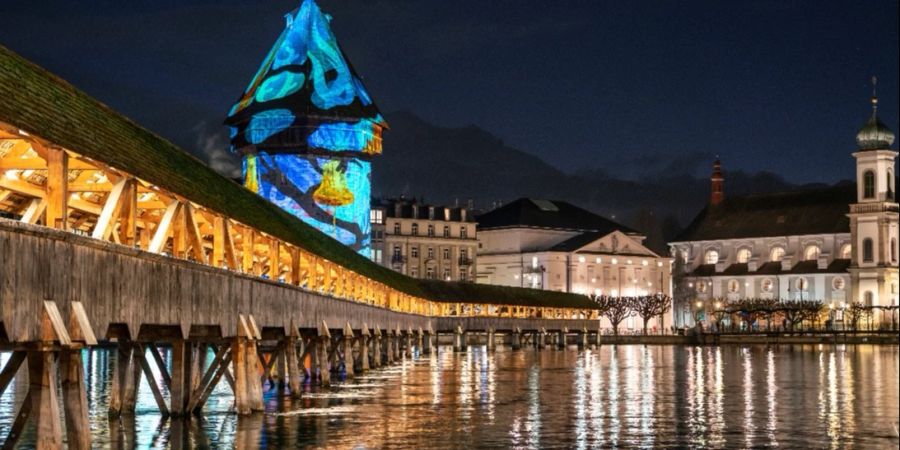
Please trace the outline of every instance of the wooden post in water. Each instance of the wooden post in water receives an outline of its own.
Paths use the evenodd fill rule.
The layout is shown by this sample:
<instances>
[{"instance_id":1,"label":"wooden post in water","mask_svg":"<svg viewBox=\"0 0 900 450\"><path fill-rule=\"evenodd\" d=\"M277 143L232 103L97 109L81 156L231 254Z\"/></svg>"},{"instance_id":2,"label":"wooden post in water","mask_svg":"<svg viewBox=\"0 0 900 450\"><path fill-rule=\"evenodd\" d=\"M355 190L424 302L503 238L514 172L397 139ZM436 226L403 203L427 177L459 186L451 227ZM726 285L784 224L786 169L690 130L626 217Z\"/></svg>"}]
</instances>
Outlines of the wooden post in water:
<instances>
[{"instance_id":1,"label":"wooden post in water","mask_svg":"<svg viewBox=\"0 0 900 450\"><path fill-rule=\"evenodd\" d=\"M460 325L458 325L454 337L454 351L461 352L466 350L466 337L465 332Z\"/></svg>"},{"instance_id":2,"label":"wooden post in water","mask_svg":"<svg viewBox=\"0 0 900 450\"><path fill-rule=\"evenodd\" d=\"M418 350L420 354L425 354L423 345L424 337L424 333L421 327L418 328L417 340L417 344Z\"/></svg>"},{"instance_id":3,"label":"wooden post in water","mask_svg":"<svg viewBox=\"0 0 900 450\"><path fill-rule=\"evenodd\" d=\"M361 332L359 340L359 351L360 369L363 373L367 372L370 368L369 361L369 345L368 347L370 333L366 323L364 323Z\"/></svg>"},{"instance_id":4,"label":"wooden post in water","mask_svg":"<svg viewBox=\"0 0 900 450\"><path fill-rule=\"evenodd\" d=\"M72 302L69 324L70 339L74 342L70 348L61 350L60 362L61 382L68 449L87 450L91 448L91 429L88 413L88 405L84 375L83 354L82 348L98 344L81 302Z\"/></svg>"},{"instance_id":5,"label":"wooden post in water","mask_svg":"<svg viewBox=\"0 0 900 450\"><path fill-rule=\"evenodd\" d=\"M495 350L495 333L493 328L488 328L487 333L487 351L492 352Z\"/></svg>"},{"instance_id":6,"label":"wooden post in water","mask_svg":"<svg viewBox=\"0 0 900 450\"><path fill-rule=\"evenodd\" d=\"M320 379L321 386L330 386L329 353L329 345L331 338L330 332L325 322L323 321L318 330L318 337L316 343L316 357Z\"/></svg>"},{"instance_id":7,"label":"wooden post in water","mask_svg":"<svg viewBox=\"0 0 900 450\"><path fill-rule=\"evenodd\" d=\"M585 326L582 330L580 335L579 344L580 349L584 350L589 348L589 333L587 327Z\"/></svg>"},{"instance_id":8,"label":"wooden post in water","mask_svg":"<svg viewBox=\"0 0 900 450\"><path fill-rule=\"evenodd\" d=\"M513 350L519 350L521 347L521 329L517 327L513 331L511 335L511 346Z\"/></svg>"},{"instance_id":9,"label":"wooden post in water","mask_svg":"<svg viewBox=\"0 0 900 450\"><path fill-rule=\"evenodd\" d=\"M343 362L344 362L346 378L350 379L354 378L354 368L353 345L353 331L348 321L345 325L343 332L343 348L344 356Z\"/></svg>"},{"instance_id":10,"label":"wooden post in water","mask_svg":"<svg viewBox=\"0 0 900 450\"><path fill-rule=\"evenodd\" d=\"M405 343L406 347L405 349L405 353L407 357L412 358L414 354L414 349L413 340L414 334L411 326L408 326L405 337Z\"/></svg>"},{"instance_id":11,"label":"wooden post in water","mask_svg":"<svg viewBox=\"0 0 900 450\"><path fill-rule=\"evenodd\" d=\"M378 368L382 366L382 336L381 332L380 327L376 327L374 334L373 360L373 367Z\"/></svg>"},{"instance_id":12,"label":"wooden post in water","mask_svg":"<svg viewBox=\"0 0 900 450\"><path fill-rule=\"evenodd\" d=\"M190 365L190 352L183 338L177 338L172 342L171 359L171 372L170 401L169 410L172 415L176 417L185 415L187 396L185 392L185 388L190 388L189 368L185 367Z\"/></svg>"},{"instance_id":13,"label":"wooden post in water","mask_svg":"<svg viewBox=\"0 0 900 450\"><path fill-rule=\"evenodd\" d=\"M135 343L124 343L132 348L128 349L129 356L125 368L126 372L124 385L122 387L122 393L121 414L134 415L136 406L137 397L142 375L138 352L142 351L143 347L139 344Z\"/></svg>"},{"instance_id":14,"label":"wooden post in water","mask_svg":"<svg viewBox=\"0 0 900 450\"><path fill-rule=\"evenodd\" d=\"M299 398L301 393L301 385L302 381L300 377L301 371L298 355L297 340L298 333L296 323L295 325L292 320L290 334L284 339L284 349L288 366L289 378L289 387L292 398Z\"/></svg>"},{"instance_id":15,"label":"wooden post in water","mask_svg":"<svg viewBox=\"0 0 900 450\"><path fill-rule=\"evenodd\" d=\"M232 342L232 359L234 375L234 384L235 410L238 415L250 415L251 409L248 394L248 377L246 360L247 356L247 340L249 339L250 331L245 318L242 314L238 314L239 322L237 328L237 333ZM254 378L253 382L257 382Z\"/></svg>"},{"instance_id":16,"label":"wooden post in water","mask_svg":"<svg viewBox=\"0 0 900 450\"><path fill-rule=\"evenodd\" d=\"M563 329L559 331L557 341L557 345L559 349L565 349L567 346L567 341L568 329L567 327L563 327Z\"/></svg>"},{"instance_id":17,"label":"wooden post in water","mask_svg":"<svg viewBox=\"0 0 900 450\"><path fill-rule=\"evenodd\" d=\"M545 347L545 343L546 331L542 326L541 329L538 331L536 344L538 349L544 349Z\"/></svg>"},{"instance_id":18,"label":"wooden post in water","mask_svg":"<svg viewBox=\"0 0 900 450\"><path fill-rule=\"evenodd\" d=\"M116 361L113 374L109 397L108 412L109 417L114 418L119 417L122 411L124 397L129 375L131 373L130 364L132 357L132 345L129 340L119 337L118 344L116 350Z\"/></svg>"},{"instance_id":19,"label":"wooden post in water","mask_svg":"<svg viewBox=\"0 0 900 450\"><path fill-rule=\"evenodd\" d=\"M246 362L247 366L249 407L253 411L263 411L264 409L262 390L262 384L260 381L260 367L261 365L258 354L258 342L262 337L258 328L252 315L247 315L247 322L251 335L247 341Z\"/></svg>"},{"instance_id":20,"label":"wooden post in water","mask_svg":"<svg viewBox=\"0 0 900 450\"><path fill-rule=\"evenodd\" d=\"M395 333L394 352L394 360L399 362L402 358L401 348L402 340L402 335L403 333L398 323L398 325Z\"/></svg>"}]
</instances>

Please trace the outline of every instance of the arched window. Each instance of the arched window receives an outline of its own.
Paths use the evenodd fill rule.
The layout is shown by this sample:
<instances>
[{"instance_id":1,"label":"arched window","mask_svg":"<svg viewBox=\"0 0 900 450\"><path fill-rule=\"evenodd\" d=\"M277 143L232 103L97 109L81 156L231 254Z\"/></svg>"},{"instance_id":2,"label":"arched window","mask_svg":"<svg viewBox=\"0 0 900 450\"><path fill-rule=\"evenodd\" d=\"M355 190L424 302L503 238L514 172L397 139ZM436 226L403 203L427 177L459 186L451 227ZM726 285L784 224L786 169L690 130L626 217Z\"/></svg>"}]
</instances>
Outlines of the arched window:
<instances>
[{"instance_id":1,"label":"arched window","mask_svg":"<svg viewBox=\"0 0 900 450\"><path fill-rule=\"evenodd\" d=\"M865 291L863 301L866 306L872 306L874 303L874 296L873 292L869 291Z\"/></svg>"},{"instance_id":2,"label":"arched window","mask_svg":"<svg viewBox=\"0 0 900 450\"><path fill-rule=\"evenodd\" d=\"M781 246L776 246L771 249L770 256L770 261L775 262L779 262L783 259L785 252L784 248L780 247Z\"/></svg>"},{"instance_id":3,"label":"arched window","mask_svg":"<svg viewBox=\"0 0 900 450\"><path fill-rule=\"evenodd\" d=\"M851 244L847 243L841 247L840 254L841 259L850 259L851 257L852 248Z\"/></svg>"},{"instance_id":4,"label":"arched window","mask_svg":"<svg viewBox=\"0 0 900 450\"><path fill-rule=\"evenodd\" d=\"M801 277L799 278L798 278L795 285L796 287L799 291L806 291L808 288L808 281L805 277Z\"/></svg>"},{"instance_id":5,"label":"arched window","mask_svg":"<svg viewBox=\"0 0 900 450\"><path fill-rule=\"evenodd\" d=\"M719 255L718 251L710 249L706 251L705 258L705 264L714 264L718 263L719 259Z\"/></svg>"},{"instance_id":6,"label":"arched window","mask_svg":"<svg viewBox=\"0 0 900 450\"><path fill-rule=\"evenodd\" d=\"M887 190L887 197L890 201L894 199L894 193L895 185L894 187L895 180L892 172L889 168L886 174Z\"/></svg>"},{"instance_id":7,"label":"arched window","mask_svg":"<svg viewBox=\"0 0 900 450\"><path fill-rule=\"evenodd\" d=\"M740 288L740 283L737 279L733 279L728 282L728 292L731 293L738 293Z\"/></svg>"},{"instance_id":8,"label":"arched window","mask_svg":"<svg viewBox=\"0 0 900 450\"><path fill-rule=\"evenodd\" d=\"M706 282L705 282L702 281L697 283L697 291L700 293L706 293L708 288Z\"/></svg>"},{"instance_id":9,"label":"arched window","mask_svg":"<svg viewBox=\"0 0 900 450\"><path fill-rule=\"evenodd\" d=\"M417 236L418 234L419 227L417 223L413 223L411 226L411 233L413 236Z\"/></svg>"},{"instance_id":10,"label":"arched window","mask_svg":"<svg viewBox=\"0 0 900 450\"><path fill-rule=\"evenodd\" d=\"M746 248L740 248L742 249L738 250L736 258L738 263L748 263L750 258L751 258L751 253L750 249Z\"/></svg>"},{"instance_id":11,"label":"arched window","mask_svg":"<svg viewBox=\"0 0 900 450\"><path fill-rule=\"evenodd\" d=\"M874 253L873 242L871 238L865 238L863 241L863 262L874 262Z\"/></svg>"},{"instance_id":12,"label":"arched window","mask_svg":"<svg viewBox=\"0 0 900 450\"><path fill-rule=\"evenodd\" d=\"M772 292L772 291L774 287L774 283L772 279L770 278L764 278L761 285L763 291L766 292Z\"/></svg>"},{"instance_id":13,"label":"arched window","mask_svg":"<svg viewBox=\"0 0 900 450\"><path fill-rule=\"evenodd\" d=\"M820 248L816 245L810 245L805 248L804 254L804 260L809 261L817 260L819 256L820 252Z\"/></svg>"},{"instance_id":14,"label":"arched window","mask_svg":"<svg viewBox=\"0 0 900 450\"><path fill-rule=\"evenodd\" d=\"M870 170L863 173L863 179L864 189L863 196L865 198L875 198L875 173Z\"/></svg>"}]
</instances>

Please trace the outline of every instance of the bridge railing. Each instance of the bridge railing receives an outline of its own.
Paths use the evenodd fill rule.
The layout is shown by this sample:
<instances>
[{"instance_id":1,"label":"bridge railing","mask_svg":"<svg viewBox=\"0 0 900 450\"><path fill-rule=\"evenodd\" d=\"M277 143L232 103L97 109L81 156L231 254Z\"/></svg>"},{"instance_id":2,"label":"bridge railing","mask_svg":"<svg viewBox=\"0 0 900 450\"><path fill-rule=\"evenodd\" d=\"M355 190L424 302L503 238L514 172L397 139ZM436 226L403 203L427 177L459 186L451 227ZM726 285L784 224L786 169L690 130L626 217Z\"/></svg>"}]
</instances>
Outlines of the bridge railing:
<instances>
[{"instance_id":1,"label":"bridge railing","mask_svg":"<svg viewBox=\"0 0 900 450\"><path fill-rule=\"evenodd\" d=\"M429 316L547 318L596 318L596 312L582 309L438 302L407 294L261 231L132 174L20 130L9 124L0 123L0 213L23 222L50 227L159 254L281 282L323 294L402 312Z\"/></svg>"}]
</instances>

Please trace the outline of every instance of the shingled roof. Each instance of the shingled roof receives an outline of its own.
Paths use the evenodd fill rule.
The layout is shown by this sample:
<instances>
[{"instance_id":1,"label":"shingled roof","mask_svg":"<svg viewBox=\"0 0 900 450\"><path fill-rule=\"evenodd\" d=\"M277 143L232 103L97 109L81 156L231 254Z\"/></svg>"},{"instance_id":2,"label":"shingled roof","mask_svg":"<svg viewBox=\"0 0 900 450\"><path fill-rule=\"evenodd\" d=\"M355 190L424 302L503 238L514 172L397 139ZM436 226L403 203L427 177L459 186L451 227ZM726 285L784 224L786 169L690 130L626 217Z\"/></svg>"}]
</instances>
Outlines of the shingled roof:
<instances>
[{"instance_id":1,"label":"shingled roof","mask_svg":"<svg viewBox=\"0 0 900 450\"><path fill-rule=\"evenodd\" d=\"M592 232L604 235L617 230L624 233L633 234L638 233L627 227L564 201L521 198L477 217L479 231L494 229L527 227Z\"/></svg>"},{"instance_id":2,"label":"shingled roof","mask_svg":"<svg viewBox=\"0 0 900 450\"><path fill-rule=\"evenodd\" d=\"M166 140L141 127L63 80L0 45L0 120L83 155L106 163L261 231L405 293L436 301L464 301L453 288L441 289L432 283L426 287L417 280L378 265L231 180L217 173L199 160ZM503 304L542 305L549 303L561 307L589 307L591 303L586 296L495 286L472 285L465 288L465 293L473 295L478 302Z\"/></svg>"},{"instance_id":3,"label":"shingled roof","mask_svg":"<svg viewBox=\"0 0 900 450\"><path fill-rule=\"evenodd\" d=\"M681 242L762 237L841 233L849 233L850 229L848 214L850 204L856 201L856 184L843 184L826 188L769 194L758 194L728 198L718 205L709 205L701 211L694 220L673 242Z\"/></svg>"}]
</instances>

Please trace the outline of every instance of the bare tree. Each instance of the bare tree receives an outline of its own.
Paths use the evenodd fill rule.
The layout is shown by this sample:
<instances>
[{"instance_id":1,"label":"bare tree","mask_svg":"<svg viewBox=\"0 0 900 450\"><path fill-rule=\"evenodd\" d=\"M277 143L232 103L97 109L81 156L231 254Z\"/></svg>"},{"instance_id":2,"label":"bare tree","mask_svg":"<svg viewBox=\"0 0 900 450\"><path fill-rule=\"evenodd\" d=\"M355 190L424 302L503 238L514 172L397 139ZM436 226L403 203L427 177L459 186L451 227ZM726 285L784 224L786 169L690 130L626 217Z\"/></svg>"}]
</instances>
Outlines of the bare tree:
<instances>
[{"instance_id":1,"label":"bare tree","mask_svg":"<svg viewBox=\"0 0 900 450\"><path fill-rule=\"evenodd\" d=\"M634 297L629 297L625 299L629 303L631 311L640 317L643 322L643 334L647 335L648 321L654 317L661 316L670 310L672 306L672 299L666 295L660 294L650 295Z\"/></svg>"},{"instance_id":2,"label":"bare tree","mask_svg":"<svg viewBox=\"0 0 900 450\"><path fill-rule=\"evenodd\" d=\"M630 301L626 298L620 297L613 297L604 295L593 297L598 304L601 315L607 318L613 327L614 334L618 336L618 328L621 322L632 314Z\"/></svg>"}]
</instances>

